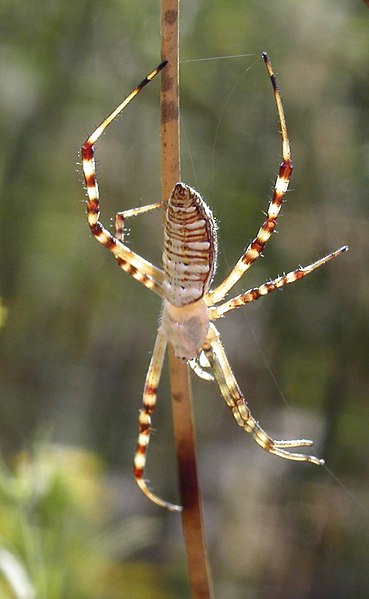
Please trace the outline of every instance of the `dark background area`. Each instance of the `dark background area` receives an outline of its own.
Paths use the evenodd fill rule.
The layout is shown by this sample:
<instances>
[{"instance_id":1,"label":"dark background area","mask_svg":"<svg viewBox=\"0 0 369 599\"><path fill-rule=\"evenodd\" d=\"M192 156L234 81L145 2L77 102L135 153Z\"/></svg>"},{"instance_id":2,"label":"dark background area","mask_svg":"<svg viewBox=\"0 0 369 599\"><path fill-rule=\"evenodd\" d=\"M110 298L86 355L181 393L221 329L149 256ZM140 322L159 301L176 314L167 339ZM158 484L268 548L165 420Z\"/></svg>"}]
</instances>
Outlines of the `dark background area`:
<instances>
[{"instance_id":1,"label":"dark background area","mask_svg":"<svg viewBox=\"0 0 369 599\"><path fill-rule=\"evenodd\" d=\"M264 253L237 288L238 292L312 261L342 245L350 245L350 251L302 281L228 316L218 324L227 353L253 414L270 434L279 438L302 436L315 439L314 453L325 458L329 470L307 464L287 463L262 451L237 426L214 385L193 377L199 464L210 556L218 599L365 599L368 592L368 459L369 455L368 336L369 12L363 2L202 0L181 2L181 104L182 180L199 190L213 210L219 225L220 255L216 281L221 281L261 224L282 153L272 91L260 53L267 49L280 82L295 170L277 231ZM189 596L180 520L149 503L139 491L131 473L143 383L154 342L160 309L159 299L119 270L109 253L92 239L86 222L79 147L92 130L160 60L159 2L42 0L24 3L4 0L0 8L1 80L0 103L1 156L0 245L0 286L2 325L0 332L0 445L3 457L0 503L0 589L6 598L185 598ZM160 200L160 137L159 84L156 80L132 103L99 143L96 154L104 224L109 225L116 211ZM167 374L164 370L146 472L156 492L167 500L178 500ZM159 265L162 239L160 215L151 213L129 222L129 246ZM13 559L24 575L23 594L12 584L3 551ZM250 53L250 57L192 62L188 60Z\"/></svg>"}]
</instances>

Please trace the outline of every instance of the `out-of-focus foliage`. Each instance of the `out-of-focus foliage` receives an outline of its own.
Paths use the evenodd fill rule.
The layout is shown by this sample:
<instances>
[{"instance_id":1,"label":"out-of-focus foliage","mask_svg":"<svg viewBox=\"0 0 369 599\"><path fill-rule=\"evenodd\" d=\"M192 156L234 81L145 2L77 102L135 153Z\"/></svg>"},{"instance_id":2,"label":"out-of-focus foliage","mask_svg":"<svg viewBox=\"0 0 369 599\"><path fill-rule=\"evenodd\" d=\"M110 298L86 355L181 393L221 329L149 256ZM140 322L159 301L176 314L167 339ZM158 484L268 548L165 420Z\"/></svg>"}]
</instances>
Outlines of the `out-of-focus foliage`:
<instances>
[{"instance_id":1,"label":"out-of-focus foliage","mask_svg":"<svg viewBox=\"0 0 369 599\"><path fill-rule=\"evenodd\" d=\"M0 297L0 328L5 325L6 318L7 314L7 310L5 306L3 305L2 304L2 300Z\"/></svg>"},{"instance_id":2,"label":"out-of-focus foliage","mask_svg":"<svg viewBox=\"0 0 369 599\"><path fill-rule=\"evenodd\" d=\"M32 456L24 453L16 456L12 472L2 463L0 474L0 597L19 599L60 599L67 596L82 599L156 596L151 592L159 573L152 567L133 580L120 562L150 544L157 534L158 521L148 517L135 517L111 523L112 491L106 481L100 460L92 454L61 446L39 445ZM132 562L131 567L138 572L142 569L140 562Z\"/></svg>"},{"instance_id":3,"label":"out-of-focus foliage","mask_svg":"<svg viewBox=\"0 0 369 599\"><path fill-rule=\"evenodd\" d=\"M344 488L325 470L302 464L289 464L263 453L235 424L212 384L194 380L200 467L216 593L219 598L325 599L367 596L369 419L368 248L369 127L369 13L363 1L333 1L181 0L181 38L182 178L201 192L216 213L220 232L219 280L226 273L259 227L281 156L272 90L259 53L267 49L280 82L295 167L291 187L276 234L237 292L312 260L346 243L351 251L304 281L226 317L219 325L228 355L256 418L274 437L305 436L317 440L316 453L324 457ZM48 453L47 514L29 498L1 499L2 560L14 558L33 586L49 575L57 591L66 567L71 584L80 584L69 596L94 597L90 577L105 568L104 557L87 543L104 528L148 512L162 518L154 544L134 553L118 553L99 598L115 597L120 584L143 585L142 597L188 597L180 527L175 515L160 513L141 496L130 474L136 440L138 407L161 308L157 298L118 269L111 256L91 238L86 222L78 150L85 137L160 59L159 1L42 0L19 3L3 0L0 7L0 296L8 314L0 331L0 445L6 464L22 450L30 453L35 437L46 430L53 443L78 447L104 461L109 475L90 474L87 457L72 485L60 472L60 455ZM106 225L118 210L160 199L160 126L158 81L152 82L111 128L96 149L102 205L102 219ZM169 500L177 500L167 381L164 372L147 472L156 491ZM157 264L161 260L161 215L148 214L129 222L129 245ZM42 539L42 552L31 567L17 509L44 519L35 532L32 519L26 525ZM37 472L31 486L35 494L43 460L36 455L3 478L29 490L23 478ZM78 494L81 472L94 478L92 495L103 496L103 511L91 513ZM186 62L190 60L250 53L244 58ZM67 512L73 528L61 526Z\"/></svg>"}]
</instances>

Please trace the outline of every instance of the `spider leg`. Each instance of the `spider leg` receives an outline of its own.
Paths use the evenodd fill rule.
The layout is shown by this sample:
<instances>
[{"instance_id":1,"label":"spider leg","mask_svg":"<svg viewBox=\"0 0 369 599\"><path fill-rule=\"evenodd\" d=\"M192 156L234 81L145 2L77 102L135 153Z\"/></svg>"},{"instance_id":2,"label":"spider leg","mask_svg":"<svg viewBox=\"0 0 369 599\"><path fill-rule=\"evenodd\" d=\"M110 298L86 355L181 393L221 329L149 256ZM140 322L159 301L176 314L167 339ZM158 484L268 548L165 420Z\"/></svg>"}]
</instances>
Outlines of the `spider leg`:
<instances>
[{"instance_id":1,"label":"spider leg","mask_svg":"<svg viewBox=\"0 0 369 599\"><path fill-rule=\"evenodd\" d=\"M159 330L157 336L145 382L143 396L143 406L139 413L139 432L136 452L134 458L134 465L133 469L135 478L137 483L145 495L156 504L171 511L181 511L181 507L170 503L163 500L154 494L147 485L147 481L143 478L146 464L146 456L150 440L151 428L151 416L156 406L158 386L160 380L167 342L165 337Z\"/></svg>"},{"instance_id":2,"label":"spider leg","mask_svg":"<svg viewBox=\"0 0 369 599\"><path fill-rule=\"evenodd\" d=\"M268 208L267 216L259 230L256 237L249 245L230 273L223 282L207 294L205 298L206 303L210 306L221 301L230 290L238 281L262 253L266 244L270 238L275 229L284 196L287 191L293 167L291 160L291 155L284 112L277 81L267 54L264 51L263 58L272 83L279 122L281 131L282 149L283 160L279 168L278 174L273 191L273 195Z\"/></svg>"},{"instance_id":3,"label":"spider leg","mask_svg":"<svg viewBox=\"0 0 369 599\"><path fill-rule=\"evenodd\" d=\"M258 445L268 452L283 458L295 461L306 461L319 465L323 465L324 461L314 456L291 452L286 449L306 446L310 446L314 443L308 439L288 440L274 440L260 427L257 421L253 418L232 371L221 342L218 331L213 324L210 324L208 338L204 348L205 353L213 369L214 375L224 399L231 410L234 417L238 425L251 435Z\"/></svg>"},{"instance_id":4,"label":"spider leg","mask_svg":"<svg viewBox=\"0 0 369 599\"><path fill-rule=\"evenodd\" d=\"M126 219L149 211L158 208L162 206L162 202L158 202L156 203L123 211L118 212L115 217L115 238L124 243L124 223Z\"/></svg>"},{"instance_id":5,"label":"spider leg","mask_svg":"<svg viewBox=\"0 0 369 599\"><path fill-rule=\"evenodd\" d=\"M158 268L131 250L119 240L112 236L108 230L103 227L99 220L100 214L99 195L94 156L94 146L109 125L139 92L148 83L165 67L168 61L164 61L148 74L111 114L107 117L85 142L81 149L83 170L87 192L87 218L92 233L99 242L112 252L121 268L144 285L162 297L162 283L164 275L162 270Z\"/></svg>"},{"instance_id":6,"label":"spider leg","mask_svg":"<svg viewBox=\"0 0 369 599\"><path fill-rule=\"evenodd\" d=\"M250 289L243 293L218 306L211 307L209 310L209 316L212 321L221 317L226 313L245 304L258 299L277 289L301 279L313 271L331 260L347 250L348 246L344 246L331 253L311 264L305 267L299 267L293 271L265 283L258 287Z\"/></svg>"},{"instance_id":7,"label":"spider leg","mask_svg":"<svg viewBox=\"0 0 369 599\"><path fill-rule=\"evenodd\" d=\"M188 364L198 377L208 381L214 381L214 376L207 370L211 368L210 364L202 350L197 357L193 359L188 361Z\"/></svg>"}]
</instances>

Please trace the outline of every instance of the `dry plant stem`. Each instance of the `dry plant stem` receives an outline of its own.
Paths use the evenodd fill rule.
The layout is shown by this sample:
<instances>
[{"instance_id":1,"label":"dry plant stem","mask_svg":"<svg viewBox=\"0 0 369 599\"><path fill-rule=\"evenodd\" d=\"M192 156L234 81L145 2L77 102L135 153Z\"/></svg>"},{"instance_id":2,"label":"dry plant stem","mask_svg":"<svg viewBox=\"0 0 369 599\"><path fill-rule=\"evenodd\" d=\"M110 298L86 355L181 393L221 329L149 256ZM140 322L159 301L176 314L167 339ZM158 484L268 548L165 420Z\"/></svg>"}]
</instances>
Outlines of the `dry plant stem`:
<instances>
[{"instance_id":1,"label":"dry plant stem","mask_svg":"<svg viewBox=\"0 0 369 599\"><path fill-rule=\"evenodd\" d=\"M187 365L174 355L173 348L168 347L170 381L172 398L172 406L181 500L183 508L182 517L191 590L193 599L211 599L213 595L207 558L200 493L197 473L190 379ZM178 46L179 0L162 0L161 15L162 58L168 60L168 64L162 72L161 87L161 165L162 195L163 199L168 198L176 182L180 180L179 125L178 66Z\"/></svg>"}]
</instances>

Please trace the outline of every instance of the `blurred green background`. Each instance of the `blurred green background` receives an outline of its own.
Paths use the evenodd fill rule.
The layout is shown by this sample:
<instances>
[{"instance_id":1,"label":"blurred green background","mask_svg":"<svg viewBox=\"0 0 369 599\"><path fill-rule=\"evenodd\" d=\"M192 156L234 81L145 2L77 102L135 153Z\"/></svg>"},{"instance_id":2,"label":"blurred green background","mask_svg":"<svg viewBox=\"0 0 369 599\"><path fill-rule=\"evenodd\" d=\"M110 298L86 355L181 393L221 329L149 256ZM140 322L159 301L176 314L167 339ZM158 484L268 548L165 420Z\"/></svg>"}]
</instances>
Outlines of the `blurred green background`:
<instances>
[{"instance_id":1,"label":"blurred green background","mask_svg":"<svg viewBox=\"0 0 369 599\"><path fill-rule=\"evenodd\" d=\"M281 150L272 91L260 53L267 49L281 85L295 169L290 190L275 237L237 290L248 288L348 243L350 251L302 282L231 314L219 324L229 358L255 416L274 437L310 437L331 471L305 464L286 463L261 451L237 426L214 385L193 377L200 471L210 556L217 599L365 599L368 595L369 509L368 505L369 345L368 325L369 45L369 10L362 1L332 1L181 0L181 35L182 179L200 191L214 211L220 228L220 254L217 280L221 280L257 230L266 207L280 159ZM26 3L3 0L0 7L1 55L0 125L1 129L0 284L2 327L0 331L0 443L3 461L0 473L0 596L9 599L118 599L189 598L180 517L160 511L140 494L131 473L143 383L155 337L160 307L159 299L120 271L111 256L91 238L86 222L79 148L86 137L160 59L159 1L40 0ZM103 222L108 226L116 211L160 200L159 82L155 80L112 127L96 149ZM167 375L163 374L147 473L157 493L169 500L178 500ZM161 261L161 215L149 213L130 222L129 245L157 264ZM191 62L187 60L250 53L244 58Z\"/></svg>"}]
</instances>

